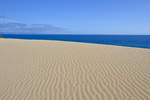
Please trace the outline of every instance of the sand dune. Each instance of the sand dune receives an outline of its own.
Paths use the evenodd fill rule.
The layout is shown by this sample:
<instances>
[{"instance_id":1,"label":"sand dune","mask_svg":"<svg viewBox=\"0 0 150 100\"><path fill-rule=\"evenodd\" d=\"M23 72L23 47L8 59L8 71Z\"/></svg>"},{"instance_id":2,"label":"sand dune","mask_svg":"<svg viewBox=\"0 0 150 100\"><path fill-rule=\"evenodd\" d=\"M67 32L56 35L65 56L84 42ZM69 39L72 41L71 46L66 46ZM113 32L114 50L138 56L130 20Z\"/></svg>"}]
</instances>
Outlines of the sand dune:
<instances>
[{"instance_id":1,"label":"sand dune","mask_svg":"<svg viewBox=\"0 0 150 100\"><path fill-rule=\"evenodd\" d=\"M18 40L4 39L0 39L0 100L150 100L150 50L148 49L135 48L127 47L113 46L94 44L80 43L70 42L38 40Z\"/></svg>"}]
</instances>

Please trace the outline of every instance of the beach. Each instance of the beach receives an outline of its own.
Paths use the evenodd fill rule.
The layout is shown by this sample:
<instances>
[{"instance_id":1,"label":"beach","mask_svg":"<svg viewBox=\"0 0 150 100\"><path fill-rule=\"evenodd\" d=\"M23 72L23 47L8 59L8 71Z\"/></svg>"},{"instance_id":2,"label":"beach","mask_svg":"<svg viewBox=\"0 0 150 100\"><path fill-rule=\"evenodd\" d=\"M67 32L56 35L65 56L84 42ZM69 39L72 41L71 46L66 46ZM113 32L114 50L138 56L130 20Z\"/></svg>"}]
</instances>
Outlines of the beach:
<instances>
[{"instance_id":1,"label":"beach","mask_svg":"<svg viewBox=\"0 0 150 100\"><path fill-rule=\"evenodd\" d=\"M130 47L116 46L97 44L84 43L76 42L52 41L48 40L30 40L8 39L0 39L0 100L150 100L150 49L136 48Z\"/></svg>"}]
</instances>

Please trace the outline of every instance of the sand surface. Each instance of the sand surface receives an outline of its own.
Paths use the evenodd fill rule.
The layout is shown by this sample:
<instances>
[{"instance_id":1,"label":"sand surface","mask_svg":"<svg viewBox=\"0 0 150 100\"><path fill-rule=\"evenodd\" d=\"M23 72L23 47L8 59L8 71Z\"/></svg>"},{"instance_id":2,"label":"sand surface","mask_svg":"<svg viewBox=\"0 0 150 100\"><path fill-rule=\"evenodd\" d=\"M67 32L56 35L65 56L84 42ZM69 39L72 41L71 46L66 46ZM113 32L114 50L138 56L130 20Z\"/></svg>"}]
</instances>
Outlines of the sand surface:
<instances>
[{"instance_id":1,"label":"sand surface","mask_svg":"<svg viewBox=\"0 0 150 100\"><path fill-rule=\"evenodd\" d=\"M146 49L126 47L114 46L95 44L82 43L68 42L57 41L35 40L22 40L0 39L0 100L150 100L150 49Z\"/></svg>"}]
</instances>

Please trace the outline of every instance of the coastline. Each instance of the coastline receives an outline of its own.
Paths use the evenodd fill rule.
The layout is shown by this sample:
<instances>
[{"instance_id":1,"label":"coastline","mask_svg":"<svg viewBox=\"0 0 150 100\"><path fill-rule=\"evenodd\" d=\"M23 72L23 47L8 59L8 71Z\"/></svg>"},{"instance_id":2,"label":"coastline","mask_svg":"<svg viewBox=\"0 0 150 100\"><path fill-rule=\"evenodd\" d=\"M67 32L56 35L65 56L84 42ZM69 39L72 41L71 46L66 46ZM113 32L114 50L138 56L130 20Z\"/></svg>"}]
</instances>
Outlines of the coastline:
<instances>
[{"instance_id":1,"label":"coastline","mask_svg":"<svg viewBox=\"0 0 150 100\"><path fill-rule=\"evenodd\" d=\"M5 38L19 39L32 40L51 40L60 41L77 42L88 43L99 44L119 46L133 47L138 48L146 48L150 49L150 35L83 35L79 34L81 35L63 34L33 34L34 35L28 34L29 35L21 34L6 34L4 35L5 34L1 35Z\"/></svg>"},{"instance_id":2,"label":"coastline","mask_svg":"<svg viewBox=\"0 0 150 100\"><path fill-rule=\"evenodd\" d=\"M0 89L0 100L19 100L23 99L32 100L57 100L55 99L64 100L73 100L71 99L80 100L111 100L109 99L118 100L124 100L128 99L133 100L148 100L150 97L150 93L149 86L150 82L149 78L150 76L149 72L150 60L150 50L148 49L127 47L107 45L85 43L71 42L60 41L40 40L28 40L6 39L0 39Z\"/></svg>"}]
</instances>

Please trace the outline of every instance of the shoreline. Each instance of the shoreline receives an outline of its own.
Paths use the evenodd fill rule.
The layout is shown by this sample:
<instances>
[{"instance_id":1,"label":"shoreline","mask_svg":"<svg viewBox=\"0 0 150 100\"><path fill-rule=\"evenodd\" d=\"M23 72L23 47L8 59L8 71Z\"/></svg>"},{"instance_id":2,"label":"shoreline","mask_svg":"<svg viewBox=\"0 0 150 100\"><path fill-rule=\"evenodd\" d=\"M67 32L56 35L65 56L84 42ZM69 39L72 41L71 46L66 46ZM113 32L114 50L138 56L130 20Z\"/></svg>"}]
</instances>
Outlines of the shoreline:
<instances>
[{"instance_id":1,"label":"shoreline","mask_svg":"<svg viewBox=\"0 0 150 100\"><path fill-rule=\"evenodd\" d=\"M1 39L12 40L21 40L34 41L56 41L65 42L78 43L92 44L99 45L104 45L109 46L122 47L133 48L146 49L150 50L150 48L146 47L148 48L144 47L138 47L134 46L136 47L132 46L121 45L111 44L97 43L87 42L73 41L69 41L65 40L67 41L63 40L48 40L44 39L46 40L42 39L25 39L11 38L6 38L2 37Z\"/></svg>"},{"instance_id":2,"label":"shoreline","mask_svg":"<svg viewBox=\"0 0 150 100\"><path fill-rule=\"evenodd\" d=\"M55 35L54 34L48 35L20 35L8 34L10 35L6 34L8 35L3 35L4 38L10 38L14 39L12 38L21 39L26 39L31 40L29 39L36 40L50 40L65 41L78 42L87 43L100 44L111 45L124 46L131 47L142 48L146 48L150 49L150 35L121 35L57 35L59 34Z\"/></svg>"}]
</instances>

